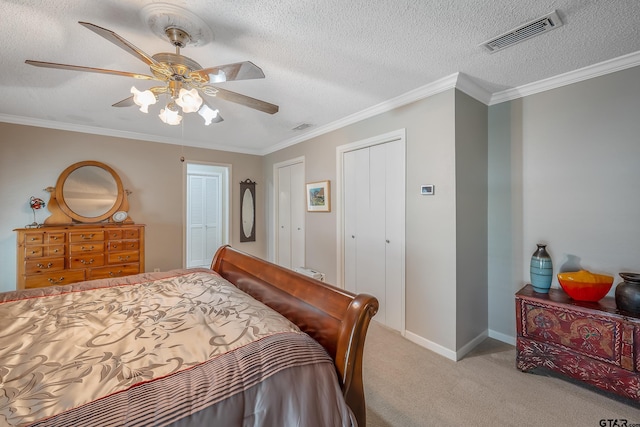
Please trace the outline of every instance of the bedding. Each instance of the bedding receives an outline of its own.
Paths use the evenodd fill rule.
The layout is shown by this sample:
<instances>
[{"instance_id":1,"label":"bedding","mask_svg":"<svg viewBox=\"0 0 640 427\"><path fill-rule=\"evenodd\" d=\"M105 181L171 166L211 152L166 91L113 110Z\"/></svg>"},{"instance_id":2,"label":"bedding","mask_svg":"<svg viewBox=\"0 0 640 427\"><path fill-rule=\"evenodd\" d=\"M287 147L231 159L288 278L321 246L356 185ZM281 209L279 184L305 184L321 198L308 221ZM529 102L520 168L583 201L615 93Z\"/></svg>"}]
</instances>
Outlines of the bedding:
<instances>
[{"instance_id":1,"label":"bedding","mask_svg":"<svg viewBox=\"0 0 640 427\"><path fill-rule=\"evenodd\" d=\"M51 287L0 294L0 425L66 426L73 425L186 426L208 425L225 426L346 426L357 424L342 395L333 360L320 345L283 316L240 290L210 269L185 269L161 273L148 273L116 279L97 280L60 287Z\"/></svg>"}]
</instances>

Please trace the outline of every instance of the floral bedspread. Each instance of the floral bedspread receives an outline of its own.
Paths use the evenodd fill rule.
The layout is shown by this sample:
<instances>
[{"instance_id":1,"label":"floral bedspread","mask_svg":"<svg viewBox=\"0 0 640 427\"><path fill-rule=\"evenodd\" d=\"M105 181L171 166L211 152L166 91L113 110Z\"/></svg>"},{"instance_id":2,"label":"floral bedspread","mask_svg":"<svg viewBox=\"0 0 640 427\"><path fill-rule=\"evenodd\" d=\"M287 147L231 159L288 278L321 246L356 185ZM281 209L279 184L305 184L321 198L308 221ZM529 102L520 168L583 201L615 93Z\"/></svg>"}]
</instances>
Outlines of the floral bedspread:
<instances>
[{"instance_id":1,"label":"floral bedspread","mask_svg":"<svg viewBox=\"0 0 640 427\"><path fill-rule=\"evenodd\" d=\"M243 348L248 352L261 341L264 348L277 335L304 335L287 319L241 291L211 271L179 270L180 274L154 280L91 288L91 282L61 290L25 293L15 292L0 299L0 425L26 425L95 401L104 396L113 396L154 379L167 378L228 356L235 350ZM323 363L330 364L328 356L320 354ZM237 391L222 392L219 400ZM299 363L308 363L308 355L303 355ZM261 378L271 374L259 372Z\"/></svg>"}]
</instances>

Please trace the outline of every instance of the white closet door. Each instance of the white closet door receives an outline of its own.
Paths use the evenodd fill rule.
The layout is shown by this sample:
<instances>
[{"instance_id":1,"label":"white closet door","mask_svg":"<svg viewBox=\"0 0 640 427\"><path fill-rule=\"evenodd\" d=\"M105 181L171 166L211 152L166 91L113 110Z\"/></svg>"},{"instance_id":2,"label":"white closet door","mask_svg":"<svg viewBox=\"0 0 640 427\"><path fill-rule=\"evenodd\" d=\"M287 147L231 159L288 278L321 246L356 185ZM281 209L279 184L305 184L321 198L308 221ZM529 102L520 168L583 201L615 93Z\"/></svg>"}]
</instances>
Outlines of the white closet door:
<instances>
[{"instance_id":1,"label":"white closet door","mask_svg":"<svg viewBox=\"0 0 640 427\"><path fill-rule=\"evenodd\" d=\"M385 219L385 271L386 297L385 324L393 329L400 330L404 327L403 317L404 297L402 286L404 279L404 263L403 259L405 228L405 170L404 166L405 162L404 144L400 141L383 144L386 162L385 179L386 190Z\"/></svg>"},{"instance_id":2,"label":"white closet door","mask_svg":"<svg viewBox=\"0 0 640 427\"><path fill-rule=\"evenodd\" d=\"M369 177L370 211L368 215L367 250L367 259L371 261L366 263L367 274L362 285L367 287L367 292L379 297L380 308L378 321L386 325L387 299L386 278L385 270L386 264L385 259L386 233L385 228L387 199L386 172L387 166L385 144L369 147Z\"/></svg>"},{"instance_id":3,"label":"white closet door","mask_svg":"<svg viewBox=\"0 0 640 427\"><path fill-rule=\"evenodd\" d=\"M284 267L291 268L291 178L291 172L290 167L278 168L278 228L277 232L278 244L277 263Z\"/></svg>"},{"instance_id":4,"label":"white closet door","mask_svg":"<svg viewBox=\"0 0 640 427\"><path fill-rule=\"evenodd\" d=\"M343 154L343 201L344 223L344 279L345 289L357 293L357 286L356 277L357 265L356 236L358 232L357 225L357 196L356 180L358 172L356 168L358 153L365 153L362 150L347 152Z\"/></svg>"},{"instance_id":5,"label":"white closet door","mask_svg":"<svg viewBox=\"0 0 640 427\"><path fill-rule=\"evenodd\" d=\"M302 163L297 163L290 166L290 197L291 239L291 268L306 267L305 260L305 218L306 206L304 174L304 167Z\"/></svg>"},{"instance_id":6,"label":"white closet door","mask_svg":"<svg viewBox=\"0 0 640 427\"><path fill-rule=\"evenodd\" d=\"M223 216L222 211L221 189L222 181L220 176L188 175L188 213L187 230L188 234L187 263L187 267L209 267L217 248L223 244L222 221Z\"/></svg>"}]
</instances>

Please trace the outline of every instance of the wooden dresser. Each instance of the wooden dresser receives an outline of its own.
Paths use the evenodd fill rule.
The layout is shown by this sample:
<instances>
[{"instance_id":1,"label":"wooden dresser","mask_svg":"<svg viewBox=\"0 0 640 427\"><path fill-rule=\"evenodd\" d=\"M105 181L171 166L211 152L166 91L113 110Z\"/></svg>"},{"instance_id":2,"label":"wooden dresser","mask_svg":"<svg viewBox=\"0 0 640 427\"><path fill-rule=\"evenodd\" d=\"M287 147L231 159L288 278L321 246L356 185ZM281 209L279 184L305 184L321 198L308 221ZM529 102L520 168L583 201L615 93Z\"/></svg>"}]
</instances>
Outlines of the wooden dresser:
<instances>
[{"instance_id":1,"label":"wooden dresser","mask_svg":"<svg viewBox=\"0 0 640 427\"><path fill-rule=\"evenodd\" d=\"M144 225L136 224L96 224L88 225L48 226L37 228L28 228L16 229L17 235L17 289L44 287L55 285L64 285L85 280L131 275L145 271L144 236Z\"/></svg>"},{"instance_id":2,"label":"wooden dresser","mask_svg":"<svg viewBox=\"0 0 640 427\"><path fill-rule=\"evenodd\" d=\"M538 367L550 369L599 388L640 402L640 318L617 311L614 297L606 297L598 302L581 302L573 300L560 289L550 289L549 294L537 294L531 286L527 285L516 294L516 307L517 339L516 356L518 369L525 371Z\"/></svg>"}]
</instances>

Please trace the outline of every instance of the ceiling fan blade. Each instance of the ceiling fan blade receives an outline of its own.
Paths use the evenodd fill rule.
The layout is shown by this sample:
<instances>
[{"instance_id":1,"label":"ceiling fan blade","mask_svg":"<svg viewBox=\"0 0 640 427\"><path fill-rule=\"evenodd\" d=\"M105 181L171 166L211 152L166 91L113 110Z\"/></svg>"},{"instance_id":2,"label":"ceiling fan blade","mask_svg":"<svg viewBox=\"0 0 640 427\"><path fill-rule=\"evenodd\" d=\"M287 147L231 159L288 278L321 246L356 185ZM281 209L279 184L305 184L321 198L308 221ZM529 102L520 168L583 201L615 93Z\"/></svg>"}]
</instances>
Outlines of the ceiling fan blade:
<instances>
[{"instance_id":1,"label":"ceiling fan blade","mask_svg":"<svg viewBox=\"0 0 640 427\"><path fill-rule=\"evenodd\" d=\"M201 89L205 94L249 107L270 114L276 114L279 110L279 106L231 91L211 86L203 86Z\"/></svg>"},{"instance_id":2,"label":"ceiling fan blade","mask_svg":"<svg viewBox=\"0 0 640 427\"><path fill-rule=\"evenodd\" d=\"M150 56L114 32L91 23L79 21L80 24L118 46L149 65L153 64L157 66L160 64Z\"/></svg>"},{"instance_id":3,"label":"ceiling fan blade","mask_svg":"<svg viewBox=\"0 0 640 427\"><path fill-rule=\"evenodd\" d=\"M51 68L71 70L116 75L144 80L153 80L162 81L157 78L152 76L141 74L121 71L97 68L88 67L64 64L29 60L26 60L25 63L35 66L47 68Z\"/></svg>"},{"instance_id":4,"label":"ceiling fan blade","mask_svg":"<svg viewBox=\"0 0 640 427\"><path fill-rule=\"evenodd\" d=\"M265 78L265 75L261 69L250 61L241 62L217 66L191 72L190 75L193 79L197 75L200 77L201 81L210 81L214 83L228 81Z\"/></svg>"},{"instance_id":5,"label":"ceiling fan blade","mask_svg":"<svg viewBox=\"0 0 640 427\"><path fill-rule=\"evenodd\" d=\"M133 100L133 95L131 96L113 104L112 107L127 107L134 106L135 104ZM149 89L152 93L153 92L156 96L163 93L166 93L168 89L166 86L156 86L158 87L153 87Z\"/></svg>"},{"instance_id":6,"label":"ceiling fan blade","mask_svg":"<svg viewBox=\"0 0 640 427\"><path fill-rule=\"evenodd\" d=\"M127 107L134 106L135 104L133 100L133 96L128 97L118 102L113 104L112 107Z\"/></svg>"}]
</instances>

